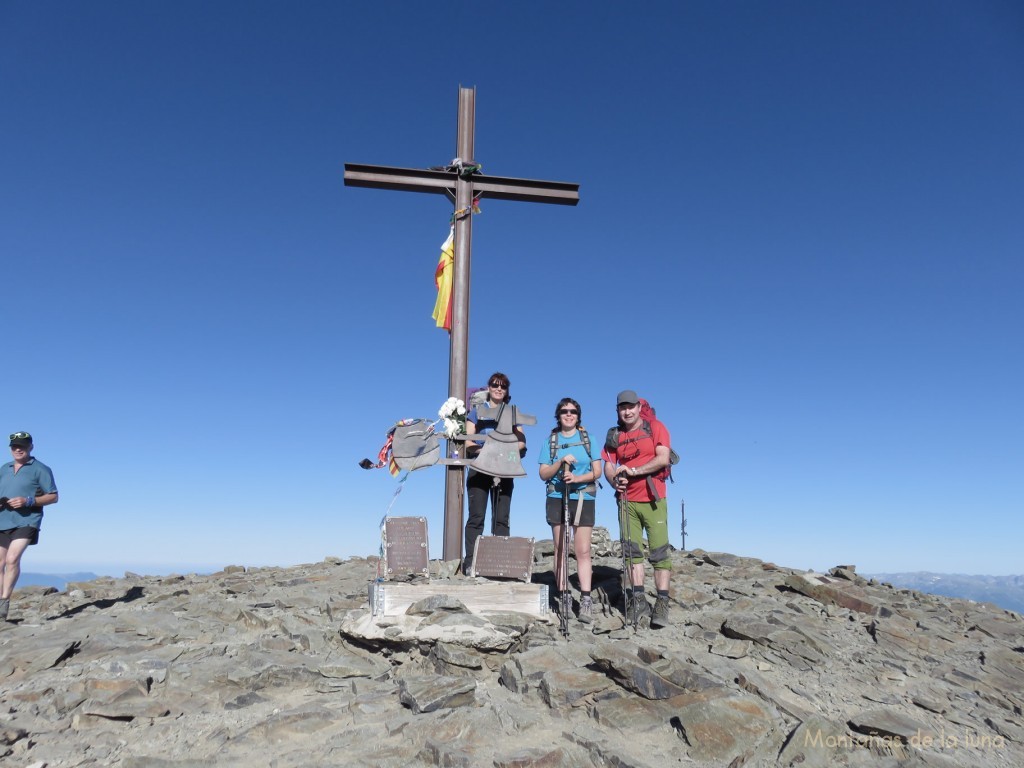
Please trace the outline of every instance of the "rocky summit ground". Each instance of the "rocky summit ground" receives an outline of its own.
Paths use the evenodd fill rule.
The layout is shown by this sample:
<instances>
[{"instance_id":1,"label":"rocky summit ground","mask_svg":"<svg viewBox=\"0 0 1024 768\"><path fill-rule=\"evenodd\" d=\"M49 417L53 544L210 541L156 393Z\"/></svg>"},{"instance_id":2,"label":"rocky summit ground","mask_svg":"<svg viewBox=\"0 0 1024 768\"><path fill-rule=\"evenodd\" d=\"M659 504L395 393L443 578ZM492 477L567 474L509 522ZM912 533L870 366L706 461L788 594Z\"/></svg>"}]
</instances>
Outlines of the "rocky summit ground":
<instances>
[{"instance_id":1,"label":"rocky summit ground","mask_svg":"<svg viewBox=\"0 0 1024 768\"><path fill-rule=\"evenodd\" d=\"M1024 619L990 605L922 594L863 579L849 565L816 575L753 559L700 551L674 552L672 626L659 630L624 626L615 546L598 530L595 562L600 610L592 626L572 621L568 640L562 637L556 620L506 612L472 614L456 600L433 597L398 617L370 617L367 594L378 568L376 558L336 559L288 568L228 568L209 576L126 577L71 584L64 593L38 586L16 591L11 623L0 631L0 764L7 766L120 766L124 768L198 768L208 766L664 766L1024 766ZM533 580L550 584L551 542L540 542ZM436 561L431 586L472 582Z\"/></svg>"}]
</instances>

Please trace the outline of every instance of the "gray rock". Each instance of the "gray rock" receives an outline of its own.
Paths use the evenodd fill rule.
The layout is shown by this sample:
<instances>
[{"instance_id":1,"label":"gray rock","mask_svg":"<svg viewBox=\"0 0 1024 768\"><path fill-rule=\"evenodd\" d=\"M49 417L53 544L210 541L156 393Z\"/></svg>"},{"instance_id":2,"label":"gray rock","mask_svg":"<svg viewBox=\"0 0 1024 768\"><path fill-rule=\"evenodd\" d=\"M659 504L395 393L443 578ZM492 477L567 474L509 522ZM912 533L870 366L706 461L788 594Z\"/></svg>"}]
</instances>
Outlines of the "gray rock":
<instances>
[{"instance_id":1,"label":"gray rock","mask_svg":"<svg viewBox=\"0 0 1024 768\"><path fill-rule=\"evenodd\" d=\"M412 604L405 612L409 615L415 616L419 615L424 616L440 611L444 612L463 613L469 614L468 609L462 602L455 598L443 594L427 597Z\"/></svg>"},{"instance_id":2,"label":"gray rock","mask_svg":"<svg viewBox=\"0 0 1024 768\"><path fill-rule=\"evenodd\" d=\"M0 633L0 762L17 766L199 768L210 766L406 766L411 764L491 766L766 766L1013 767L1024 764L1024 736L1020 723L1024 685L1024 620L1004 610L863 581L849 566L809 575L750 558L698 551L673 554L674 625L657 631L622 626L619 563L595 545L597 621L588 629L573 625L567 641L550 618L504 612L468 614L449 601L425 602L413 614L374 618L367 608L367 585L376 577L376 558L331 559L285 569L230 567L215 575L142 576L77 583L68 594L26 589L15 592L18 621ZM542 546L533 572L549 584L552 562Z\"/></svg>"},{"instance_id":3,"label":"gray rock","mask_svg":"<svg viewBox=\"0 0 1024 768\"><path fill-rule=\"evenodd\" d=\"M713 761L723 764L751 755L762 742L768 740L777 719L770 710L751 697L738 695L710 698L691 695L677 699L678 706L671 720L680 737L688 746L688 754L696 760Z\"/></svg>"},{"instance_id":4,"label":"gray rock","mask_svg":"<svg viewBox=\"0 0 1024 768\"><path fill-rule=\"evenodd\" d=\"M596 666L607 674L621 686L648 699L667 699L684 693L685 689L664 678L648 665L641 662L636 653L636 647L629 643L603 644L590 652Z\"/></svg>"},{"instance_id":5,"label":"gray rock","mask_svg":"<svg viewBox=\"0 0 1024 768\"><path fill-rule=\"evenodd\" d=\"M848 724L856 732L870 736L878 736L899 741L903 743L909 743L912 739L919 740L925 737L933 738L934 734L921 722L904 713L892 708L874 709L858 713L851 717Z\"/></svg>"},{"instance_id":6,"label":"gray rock","mask_svg":"<svg viewBox=\"0 0 1024 768\"><path fill-rule=\"evenodd\" d=\"M473 705L475 698L476 682L462 677L440 676L424 676L426 677L403 678L399 683L399 698L402 704L418 714L429 712L443 708L453 708Z\"/></svg>"}]
</instances>

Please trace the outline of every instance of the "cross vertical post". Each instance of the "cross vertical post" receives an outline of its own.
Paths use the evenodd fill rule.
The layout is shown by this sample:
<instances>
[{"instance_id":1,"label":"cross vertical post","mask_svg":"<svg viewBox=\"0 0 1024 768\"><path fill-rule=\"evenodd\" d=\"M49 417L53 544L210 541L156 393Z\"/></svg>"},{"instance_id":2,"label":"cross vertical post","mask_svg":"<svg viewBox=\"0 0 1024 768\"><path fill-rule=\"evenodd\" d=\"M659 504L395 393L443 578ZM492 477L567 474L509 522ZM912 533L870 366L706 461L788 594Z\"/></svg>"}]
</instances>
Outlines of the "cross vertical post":
<instances>
[{"instance_id":1,"label":"cross vertical post","mask_svg":"<svg viewBox=\"0 0 1024 768\"><path fill-rule=\"evenodd\" d=\"M411 169L349 163L345 163L344 184L350 186L438 194L455 197L455 230L448 395L464 400L467 391L472 222L471 212L474 196L496 199L567 205L575 205L579 202L578 184L507 177L486 176L478 172L465 171L462 166L475 164L475 88L460 87L456 155L461 162L440 170ZM460 559L462 554L463 503L465 454L464 445L459 444L457 459L445 459L445 506L443 559L448 560Z\"/></svg>"},{"instance_id":2,"label":"cross vertical post","mask_svg":"<svg viewBox=\"0 0 1024 768\"><path fill-rule=\"evenodd\" d=\"M452 325L450 338L449 397L466 398L468 379L469 303L470 298L472 217L473 184L469 177L460 174L456 182L454 264L454 277L452 295ZM460 558L462 545L464 471L461 466L445 465L445 522L443 556L446 561ZM475 89L460 87L459 100L456 157L468 163L474 160L475 128ZM458 444L458 458L465 458L465 444Z\"/></svg>"}]
</instances>

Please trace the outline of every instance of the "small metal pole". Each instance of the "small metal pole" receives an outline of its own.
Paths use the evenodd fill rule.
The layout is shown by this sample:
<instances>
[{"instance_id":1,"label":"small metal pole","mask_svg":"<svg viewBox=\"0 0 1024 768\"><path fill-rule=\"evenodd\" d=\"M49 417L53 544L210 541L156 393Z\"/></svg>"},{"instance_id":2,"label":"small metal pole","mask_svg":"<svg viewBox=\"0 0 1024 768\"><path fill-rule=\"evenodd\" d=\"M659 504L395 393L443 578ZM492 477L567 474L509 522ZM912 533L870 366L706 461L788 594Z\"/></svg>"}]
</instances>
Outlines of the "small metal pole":
<instances>
[{"instance_id":1,"label":"small metal pole","mask_svg":"<svg viewBox=\"0 0 1024 768\"><path fill-rule=\"evenodd\" d=\"M681 500L681 526L682 548L683 551L686 551L686 527L685 504L685 500Z\"/></svg>"}]
</instances>

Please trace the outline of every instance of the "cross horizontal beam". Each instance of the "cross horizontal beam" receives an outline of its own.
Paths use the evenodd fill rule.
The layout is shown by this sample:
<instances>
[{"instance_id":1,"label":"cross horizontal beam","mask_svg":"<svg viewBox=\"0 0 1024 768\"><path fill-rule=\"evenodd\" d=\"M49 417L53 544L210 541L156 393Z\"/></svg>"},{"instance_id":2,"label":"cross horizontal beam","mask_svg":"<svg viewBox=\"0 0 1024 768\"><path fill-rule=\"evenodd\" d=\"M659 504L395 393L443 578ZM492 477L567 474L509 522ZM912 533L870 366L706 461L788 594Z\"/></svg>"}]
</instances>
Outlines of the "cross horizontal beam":
<instances>
[{"instance_id":1,"label":"cross horizontal beam","mask_svg":"<svg viewBox=\"0 0 1024 768\"><path fill-rule=\"evenodd\" d=\"M346 186L386 189L441 194L449 194L454 198L458 173L452 172L345 163L344 182ZM485 198L568 205L576 206L579 201L579 184L572 183L491 176L475 174L467 178L475 194L482 194Z\"/></svg>"}]
</instances>

